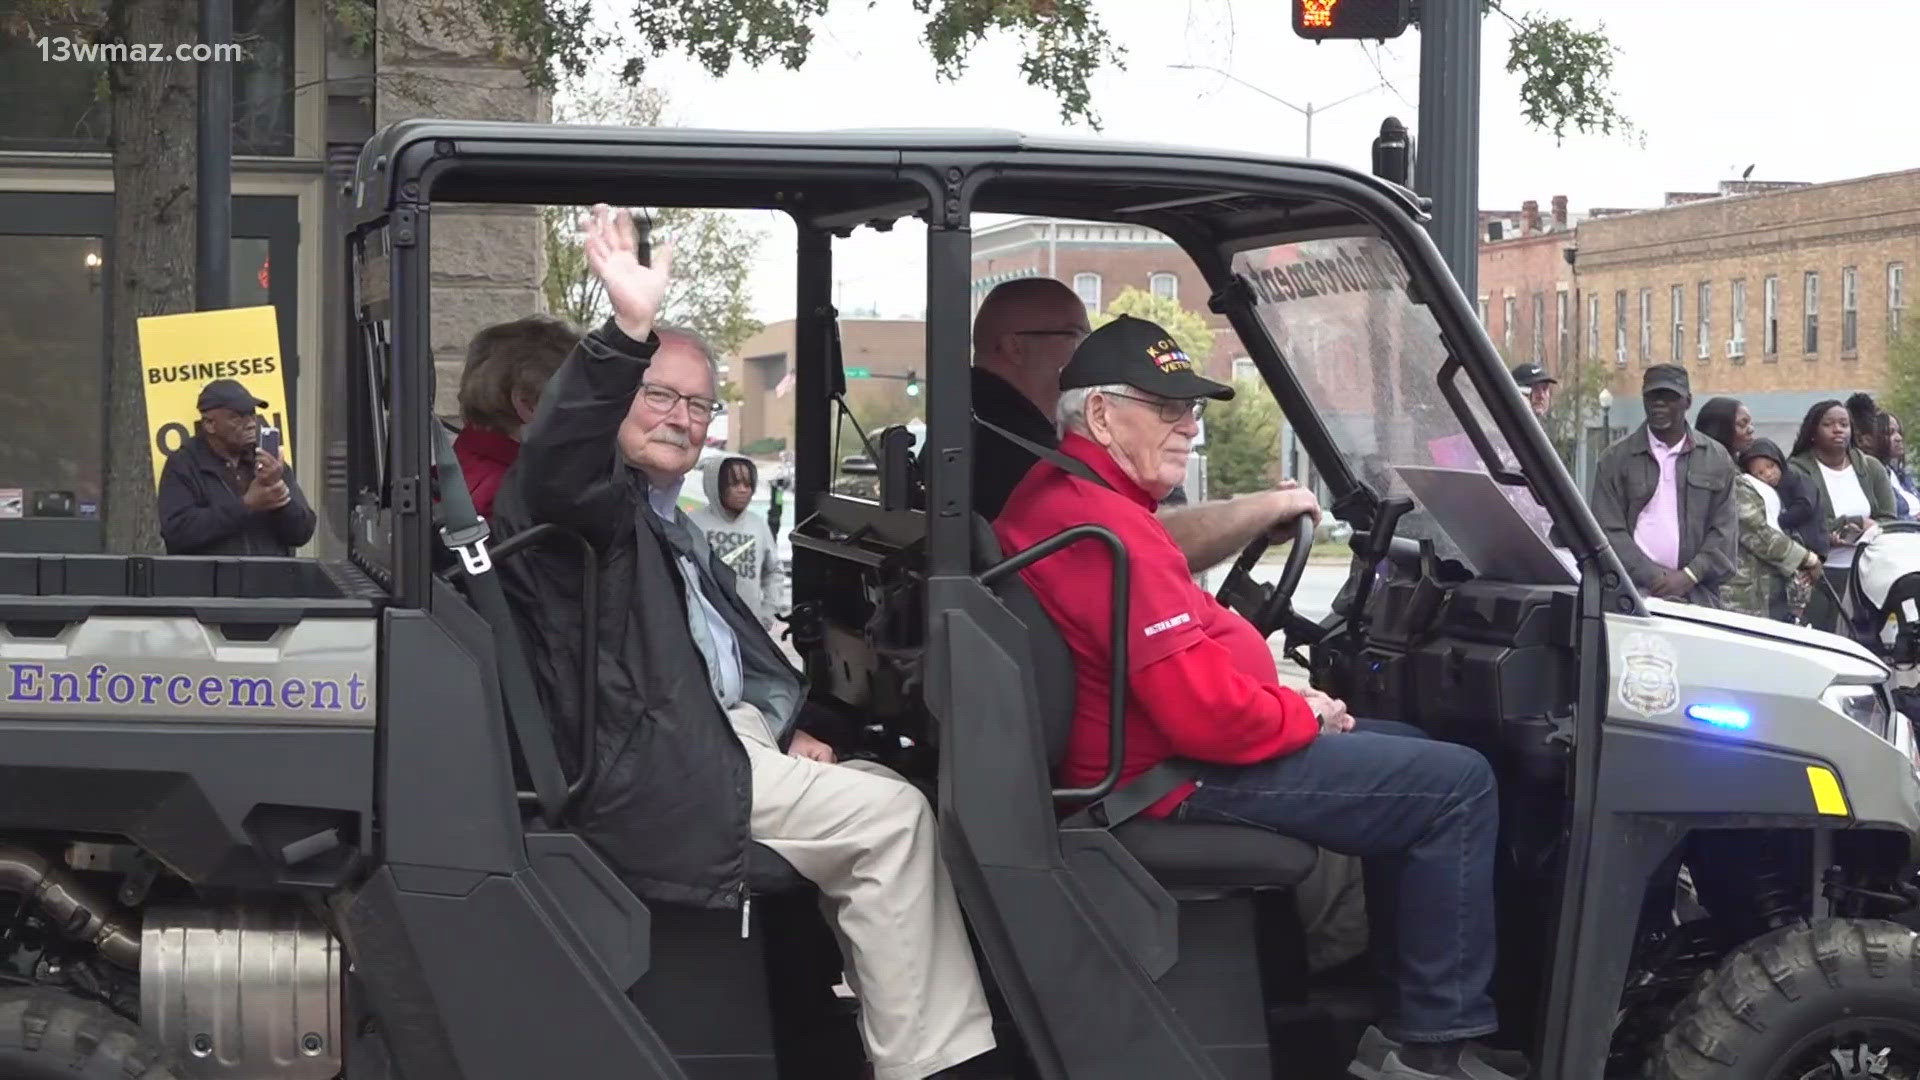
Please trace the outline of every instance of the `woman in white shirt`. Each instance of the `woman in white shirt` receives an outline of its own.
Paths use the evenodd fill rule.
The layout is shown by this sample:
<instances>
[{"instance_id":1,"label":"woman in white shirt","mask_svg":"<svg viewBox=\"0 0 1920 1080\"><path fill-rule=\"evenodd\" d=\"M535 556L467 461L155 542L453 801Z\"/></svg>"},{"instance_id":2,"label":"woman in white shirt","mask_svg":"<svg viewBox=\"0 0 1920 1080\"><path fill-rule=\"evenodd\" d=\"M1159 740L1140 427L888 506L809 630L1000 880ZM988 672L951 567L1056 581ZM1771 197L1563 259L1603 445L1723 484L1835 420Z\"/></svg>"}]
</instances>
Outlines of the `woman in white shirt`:
<instances>
[{"instance_id":1,"label":"woman in white shirt","mask_svg":"<svg viewBox=\"0 0 1920 1080\"><path fill-rule=\"evenodd\" d=\"M1807 413L1793 447L1790 465L1809 480L1819 514L1833 542L1826 560L1828 578L1838 590L1844 587L1852 563L1855 546L1869 524L1897 520L1898 506L1885 465L1853 445L1852 421L1847 407L1836 399L1818 403ZM1829 630L1837 613L1824 593L1816 593L1806 612L1810 624Z\"/></svg>"}]
</instances>

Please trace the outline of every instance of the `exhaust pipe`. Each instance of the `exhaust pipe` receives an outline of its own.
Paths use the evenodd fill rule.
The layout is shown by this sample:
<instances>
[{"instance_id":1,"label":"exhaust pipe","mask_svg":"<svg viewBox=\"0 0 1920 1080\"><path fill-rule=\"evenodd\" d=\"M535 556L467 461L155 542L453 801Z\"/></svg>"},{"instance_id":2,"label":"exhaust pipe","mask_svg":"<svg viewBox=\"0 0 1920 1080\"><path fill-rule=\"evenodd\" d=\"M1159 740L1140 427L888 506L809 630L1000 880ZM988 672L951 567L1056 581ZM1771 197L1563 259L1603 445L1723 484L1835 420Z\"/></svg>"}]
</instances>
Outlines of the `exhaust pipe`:
<instances>
[{"instance_id":1,"label":"exhaust pipe","mask_svg":"<svg viewBox=\"0 0 1920 1080\"><path fill-rule=\"evenodd\" d=\"M16 891L53 920L58 930L70 938L91 943L105 959L120 967L135 971L140 969L141 940L137 929L130 929L111 914L111 909L63 868L56 867L44 856L23 848L0 845L0 890Z\"/></svg>"}]
</instances>

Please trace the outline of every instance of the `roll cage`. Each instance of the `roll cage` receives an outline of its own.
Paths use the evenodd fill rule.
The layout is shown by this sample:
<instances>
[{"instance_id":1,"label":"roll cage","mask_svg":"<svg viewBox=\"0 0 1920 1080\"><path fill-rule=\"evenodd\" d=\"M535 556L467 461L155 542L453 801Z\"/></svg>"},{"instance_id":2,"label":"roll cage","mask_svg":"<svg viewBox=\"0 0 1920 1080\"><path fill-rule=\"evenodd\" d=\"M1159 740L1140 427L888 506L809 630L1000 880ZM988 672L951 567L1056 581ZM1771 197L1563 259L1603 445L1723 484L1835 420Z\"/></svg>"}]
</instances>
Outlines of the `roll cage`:
<instances>
[{"instance_id":1,"label":"roll cage","mask_svg":"<svg viewBox=\"0 0 1920 1080\"><path fill-rule=\"evenodd\" d=\"M433 374L428 249L435 206L473 203L646 205L779 210L797 229L794 521L806 520L831 495L833 396L844 389L831 296L833 241L864 225L884 230L910 216L927 223L925 510L927 702L937 721L950 724L967 692L951 674L972 637L987 641L985 608L994 604L978 573L971 481L970 216L979 213L1043 215L1150 227L1177 242L1206 278L1212 309L1228 319L1333 496L1333 513L1354 526L1356 552L1382 513L1383 496L1358 478L1254 309L1252 285L1231 269L1235 253L1283 240L1372 234L1389 242L1406 265L1410 291L1429 308L1450 352L1437 377L1484 461L1498 460L1450 381L1464 375L1512 451L1513 470L1495 469L1502 482L1527 485L1550 514L1582 571L1573 632L1581 659L1571 829L1541 1048L1546 1075L1579 1076L1594 1059L1575 1018L1611 1015L1614 987L1572 976L1614 946L1588 924L1586 875L1606 682L1603 614L1645 611L1569 476L1511 384L1498 355L1423 229L1424 207L1411 193L1373 177L1324 163L1137 145L1034 139L1003 132L736 133L420 120L388 127L365 147L356 170L347 265L352 352L348 476L350 557L391 593L395 606L430 611L459 597L434 585L436 529L431 496ZM1018 1015L1033 992L994 958L1013 944L1003 917L978 910L983 898L1006 910L1017 889L985 880L997 855L986 818L949 811L959 749L942 758L942 814L950 862L994 968ZM1163 1023L1147 995L1126 993L1132 974L1102 1002L1115 1032ZM813 586L801 570L796 597Z\"/></svg>"}]
</instances>

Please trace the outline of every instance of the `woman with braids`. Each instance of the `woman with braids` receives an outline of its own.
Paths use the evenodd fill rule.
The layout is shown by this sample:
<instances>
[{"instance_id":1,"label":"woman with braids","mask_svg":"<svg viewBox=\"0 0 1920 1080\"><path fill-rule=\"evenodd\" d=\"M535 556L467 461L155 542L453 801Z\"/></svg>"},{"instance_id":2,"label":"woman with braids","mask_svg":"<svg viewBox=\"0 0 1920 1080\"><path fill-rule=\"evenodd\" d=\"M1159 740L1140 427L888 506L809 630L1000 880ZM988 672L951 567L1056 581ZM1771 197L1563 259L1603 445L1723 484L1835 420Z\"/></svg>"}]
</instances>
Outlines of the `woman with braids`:
<instances>
[{"instance_id":1,"label":"woman with braids","mask_svg":"<svg viewBox=\"0 0 1920 1080\"><path fill-rule=\"evenodd\" d=\"M1837 591L1845 585L1856 546L1871 523L1897 520L1899 506L1886 467L1875 457L1860 450L1854 442L1852 410L1837 399L1817 402L1807 413L1793 447L1790 465L1808 481L1816 499L1817 516L1832 542L1826 562L1827 576ZM1806 612L1810 625L1830 630L1838 613L1825 593L1816 593Z\"/></svg>"},{"instance_id":2,"label":"woman with braids","mask_svg":"<svg viewBox=\"0 0 1920 1080\"><path fill-rule=\"evenodd\" d=\"M1910 521L1920 518L1920 497L1907 464L1902 423L1893 414L1875 407L1872 411L1871 437L1862 441L1861 448L1881 462L1887 469L1896 499L1899 519ZM1865 397L1870 406L1873 400L1862 393L1854 397Z\"/></svg>"},{"instance_id":3,"label":"woman with braids","mask_svg":"<svg viewBox=\"0 0 1920 1080\"><path fill-rule=\"evenodd\" d=\"M1819 568L1820 558L1778 528L1778 509L1770 509L1771 489L1755 477L1743 473L1735 488L1735 508L1738 521L1737 557L1734 572L1719 588L1720 602L1728 609L1763 618L1789 618L1788 584L1798 575ZM1704 403L1696 416L1695 431L1720 443L1737 460L1755 441L1750 412L1734 398L1719 397Z\"/></svg>"}]
</instances>

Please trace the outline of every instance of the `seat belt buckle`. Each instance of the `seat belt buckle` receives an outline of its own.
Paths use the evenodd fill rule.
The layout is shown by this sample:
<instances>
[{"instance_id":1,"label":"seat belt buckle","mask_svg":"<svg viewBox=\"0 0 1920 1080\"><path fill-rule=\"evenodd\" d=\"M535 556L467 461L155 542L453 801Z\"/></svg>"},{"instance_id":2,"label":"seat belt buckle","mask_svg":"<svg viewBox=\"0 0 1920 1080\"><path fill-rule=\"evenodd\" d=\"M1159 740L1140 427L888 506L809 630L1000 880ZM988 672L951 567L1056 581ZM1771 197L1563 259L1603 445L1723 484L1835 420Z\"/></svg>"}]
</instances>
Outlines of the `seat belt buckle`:
<instances>
[{"instance_id":1,"label":"seat belt buckle","mask_svg":"<svg viewBox=\"0 0 1920 1080\"><path fill-rule=\"evenodd\" d=\"M491 531L483 518L472 525L456 531L446 527L441 528L440 535L444 544L459 556L467 574L471 577L489 572L492 567L491 557L485 543Z\"/></svg>"}]
</instances>

